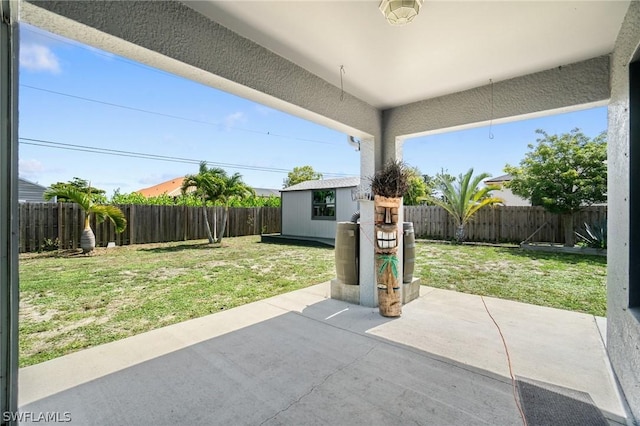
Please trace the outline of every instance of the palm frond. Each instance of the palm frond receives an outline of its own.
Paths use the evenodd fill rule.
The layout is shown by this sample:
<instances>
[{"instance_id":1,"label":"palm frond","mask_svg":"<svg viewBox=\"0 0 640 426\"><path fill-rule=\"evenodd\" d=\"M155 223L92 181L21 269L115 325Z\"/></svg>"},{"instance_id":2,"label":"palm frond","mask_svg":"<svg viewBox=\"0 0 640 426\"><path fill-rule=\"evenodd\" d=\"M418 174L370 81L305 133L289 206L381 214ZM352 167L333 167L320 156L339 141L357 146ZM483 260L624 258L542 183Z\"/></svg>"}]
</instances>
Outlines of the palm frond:
<instances>
[{"instance_id":1,"label":"palm frond","mask_svg":"<svg viewBox=\"0 0 640 426\"><path fill-rule=\"evenodd\" d=\"M469 221L475 214L479 210L485 207L503 203L505 201L501 198L497 197L487 197L476 203L470 206L467 212L466 217L465 223Z\"/></svg>"},{"instance_id":2,"label":"palm frond","mask_svg":"<svg viewBox=\"0 0 640 426\"><path fill-rule=\"evenodd\" d=\"M90 195L76 188L70 186L65 188L57 189L53 189L49 188L44 192L44 196L45 200L49 201L55 197L68 199L77 204L81 206L82 209L86 211L90 209L93 203L90 197Z\"/></svg>"},{"instance_id":3,"label":"palm frond","mask_svg":"<svg viewBox=\"0 0 640 426\"><path fill-rule=\"evenodd\" d=\"M126 227L127 223L124 215L121 210L117 207L112 205L94 205L88 212L95 214L98 223L102 222L107 219L111 220L114 225L117 232L122 232Z\"/></svg>"},{"instance_id":4,"label":"palm frond","mask_svg":"<svg viewBox=\"0 0 640 426\"><path fill-rule=\"evenodd\" d=\"M431 197L431 201L436 205L441 207L447 211L454 220L456 227L463 227L468 223L478 210L487 206L504 202L501 198L491 196L492 191L499 189L499 187L490 185L481 188L477 188L483 180L491 176L487 173L481 173L473 177L473 168L471 168L465 173L460 175L454 181L440 177L439 184L442 189L442 199Z\"/></svg>"}]
</instances>

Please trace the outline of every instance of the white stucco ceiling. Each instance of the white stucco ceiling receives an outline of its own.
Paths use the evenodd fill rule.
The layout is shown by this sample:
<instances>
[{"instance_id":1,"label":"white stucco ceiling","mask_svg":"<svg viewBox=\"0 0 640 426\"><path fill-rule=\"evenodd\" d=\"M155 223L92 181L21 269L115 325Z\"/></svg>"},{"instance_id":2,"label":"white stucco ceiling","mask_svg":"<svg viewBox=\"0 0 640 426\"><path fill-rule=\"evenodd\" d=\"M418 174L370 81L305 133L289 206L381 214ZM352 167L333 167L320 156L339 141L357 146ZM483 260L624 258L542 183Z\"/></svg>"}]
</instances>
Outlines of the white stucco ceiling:
<instances>
[{"instance_id":1,"label":"white stucco ceiling","mask_svg":"<svg viewBox=\"0 0 640 426\"><path fill-rule=\"evenodd\" d=\"M426 0L418 17L409 25L398 27L389 25L378 9L379 0L218 1L214 0L184 2L220 24L286 58L340 88L340 67L344 66L343 82L344 90L378 108L388 108L488 84L490 79L496 82L610 53L629 4L629 0L589 1L442 1Z\"/></svg>"}]
</instances>

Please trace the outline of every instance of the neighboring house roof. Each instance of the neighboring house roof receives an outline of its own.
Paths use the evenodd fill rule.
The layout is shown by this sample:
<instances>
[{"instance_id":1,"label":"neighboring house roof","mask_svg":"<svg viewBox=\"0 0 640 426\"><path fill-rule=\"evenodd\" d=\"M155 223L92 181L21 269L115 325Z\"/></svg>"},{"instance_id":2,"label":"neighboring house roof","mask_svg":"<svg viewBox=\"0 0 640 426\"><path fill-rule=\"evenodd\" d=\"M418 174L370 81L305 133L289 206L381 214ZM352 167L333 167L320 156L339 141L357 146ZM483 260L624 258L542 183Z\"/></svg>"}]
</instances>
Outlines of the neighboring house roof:
<instances>
[{"instance_id":1,"label":"neighboring house roof","mask_svg":"<svg viewBox=\"0 0 640 426\"><path fill-rule=\"evenodd\" d=\"M153 186L135 191L148 198L151 197L159 196L165 193L169 196L176 197L181 195L181 188L185 177L177 177L170 180ZM280 195L280 191L275 189L261 188L254 188L257 196L267 197L273 195L279 197ZM195 191L195 187L190 187L186 192L191 192Z\"/></svg>"},{"instance_id":2,"label":"neighboring house roof","mask_svg":"<svg viewBox=\"0 0 640 426\"><path fill-rule=\"evenodd\" d=\"M493 178L490 178L484 181L484 183L489 184L493 184L509 182L509 181L513 180L513 176L509 174L504 175Z\"/></svg>"},{"instance_id":3,"label":"neighboring house roof","mask_svg":"<svg viewBox=\"0 0 640 426\"><path fill-rule=\"evenodd\" d=\"M18 198L20 202L45 202L43 195L43 193L48 188L23 178L18 178ZM55 198L51 201L55 203Z\"/></svg>"},{"instance_id":4,"label":"neighboring house roof","mask_svg":"<svg viewBox=\"0 0 640 426\"><path fill-rule=\"evenodd\" d=\"M346 177L344 178L327 179L317 180L311 180L299 183L281 190L282 192L307 190L324 189L356 187L360 184L360 177Z\"/></svg>"},{"instance_id":5,"label":"neighboring house roof","mask_svg":"<svg viewBox=\"0 0 640 426\"><path fill-rule=\"evenodd\" d=\"M279 197L280 195L280 190L275 189L263 188L253 188L256 194L256 196L261 197L265 197L274 196Z\"/></svg>"},{"instance_id":6,"label":"neighboring house roof","mask_svg":"<svg viewBox=\"0 0 640 426\"><path fill-rule=\"evenodd\" d=\"M141 189L136 191L145 197L154 197L159 196L166 193L169 196L179 196L181 193L181 187L185 177L177 177L170 180L150 187Z\"/></svg>"}]
</instances>

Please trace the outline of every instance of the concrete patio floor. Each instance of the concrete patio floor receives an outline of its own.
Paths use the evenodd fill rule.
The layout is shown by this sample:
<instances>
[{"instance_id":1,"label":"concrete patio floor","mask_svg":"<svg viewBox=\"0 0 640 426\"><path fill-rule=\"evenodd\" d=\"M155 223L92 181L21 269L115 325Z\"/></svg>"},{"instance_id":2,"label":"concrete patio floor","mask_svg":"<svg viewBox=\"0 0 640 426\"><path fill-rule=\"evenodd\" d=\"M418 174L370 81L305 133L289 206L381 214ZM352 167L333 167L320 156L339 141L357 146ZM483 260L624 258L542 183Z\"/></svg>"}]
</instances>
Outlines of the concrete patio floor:
<instances>
[{"instance_id":1,"label":"concrete patio floor","mask_svg":"<svg viewBox=\"0 0 640 426\"><path fill-rule=\"evenodd\" d=\"M420 298L404 306L402 318L392 319L381 317L378 310L329 299L329 283L325 283L79 352L20 370L19 385L20 411L37 417L41 413L55 413L77 425L347 424L351 425L406 424L485 424L498 425L523 424L515 399L506 355L498 330L488 315L480 297L422 286ZM602 333L604 320L588 315L486 297L486 305L500 327L507 344L515 377L587 394L611 424L625 424L626 414L607 360Z\"/></svg>"}]
</instances>

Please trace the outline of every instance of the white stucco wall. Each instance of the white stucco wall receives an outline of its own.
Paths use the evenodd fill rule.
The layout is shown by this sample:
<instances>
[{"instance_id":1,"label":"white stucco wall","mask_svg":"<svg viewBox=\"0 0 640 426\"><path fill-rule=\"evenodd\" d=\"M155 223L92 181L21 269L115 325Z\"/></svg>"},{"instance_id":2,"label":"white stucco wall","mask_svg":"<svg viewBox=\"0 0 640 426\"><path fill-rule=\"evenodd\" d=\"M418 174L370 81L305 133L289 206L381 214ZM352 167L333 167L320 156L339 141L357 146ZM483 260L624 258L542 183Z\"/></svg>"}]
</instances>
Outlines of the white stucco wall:
<instances>
[{"instance_id":1,"label":"white stucco wall","mask_svg":"<svg viewBox=\"0 0 640 426\"><path fill-rule=\"evenodd\" d=\"M498 197L504 200L504 206L531 206L531 202L528 200L523 198L516 195L509 189L503 188L504 189L496 190L492 191L492 196Z\"/></svg>"},{"instance_id":2,"label":"white stucco wall","mask_svg":"<svg viewBox=\"0 0 640 426\"><path fill-rule=\"evenodd\" d=\"M633 239L631 226L639 227L637 214L640 210L640 189L637 177L640 172L640 134L635 134L635 140L630 140L629 85L629 64L633 59L640 60L640 2L634 1L630 7L617 39L611 63L611 97L608 114L608 235L607 278L607 347L612 364L634 416L640 421L640 307L630 309L629 304L629 291L634 285L636 291L640 291L640 270L638 266L640 251L640 238L636 229ZM638 105L631 113L635 118L635 129L639 128L640 109ZM631 186L630 175L635 184Z\"/></svg>"},{"instance_id":3,"label":"white stucco wall","mask_svg":"<svg viewBox=\"0 0 640 426\"><path fill-rule=\"evenodd\" d=\"M337 222L350 221L351 217L358 209L358 202L351 199L351 188L338 188L336 191L336 216L335 220L316 220L312 219L312 190L282 192L282 226L281 231L282 235L328 238L335 238Z\"/></svg>"}]
</instances>

